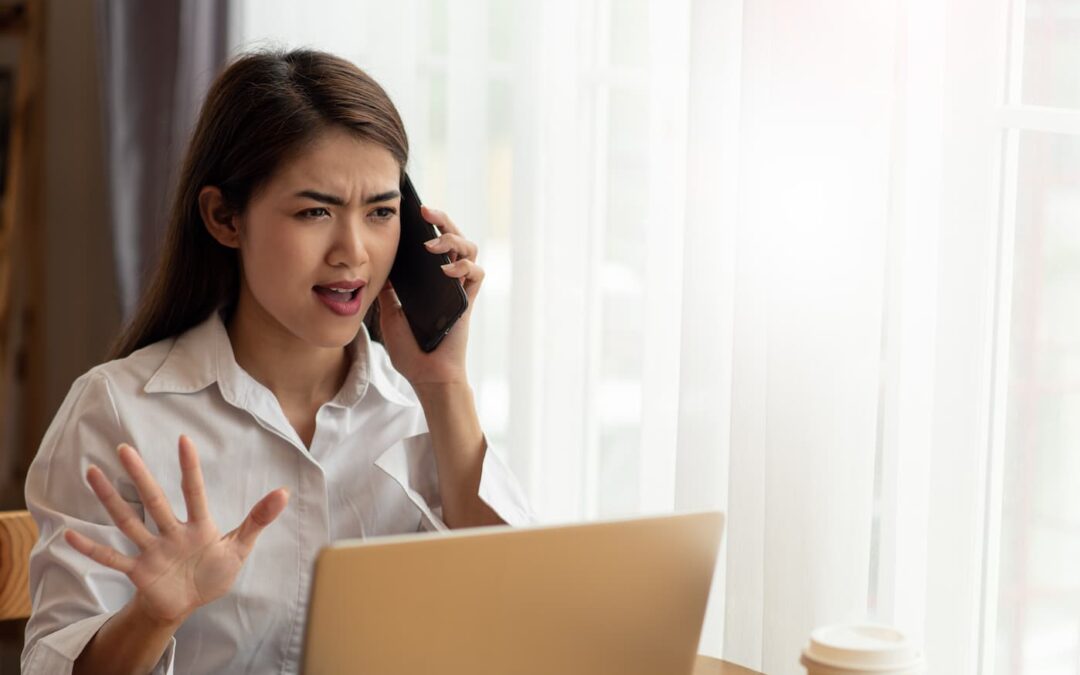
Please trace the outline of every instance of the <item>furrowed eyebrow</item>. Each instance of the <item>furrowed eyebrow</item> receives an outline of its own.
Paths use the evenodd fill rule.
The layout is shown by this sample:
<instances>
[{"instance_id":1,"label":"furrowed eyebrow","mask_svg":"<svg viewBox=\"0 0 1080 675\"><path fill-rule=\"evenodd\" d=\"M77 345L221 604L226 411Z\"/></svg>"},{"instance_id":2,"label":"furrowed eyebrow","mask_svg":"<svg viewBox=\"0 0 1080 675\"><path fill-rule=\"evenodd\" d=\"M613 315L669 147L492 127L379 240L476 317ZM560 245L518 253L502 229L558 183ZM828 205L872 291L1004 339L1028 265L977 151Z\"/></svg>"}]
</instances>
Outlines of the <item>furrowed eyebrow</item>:
<instances>
[{"instance_id":1,"label":"furrowed eyebrow","mask_svg":"<svg viewBox=\"0 0 1080 675\"><path fill-rule=\"evenodd\" d=\"M400 192L397 190L391 190L368 198L365 202L365 204L370 204L394 199L400 196Z\"/></svg>"},{"instance_id":2,"label":"furrowed eyebrow","mask_svg":"<svg viewBox=\"0 0 1080 675\"><path fill-rule=\"evenodd\" d=\"M341 197L320 192L313 190L304 190L297 192L295 196L308 198L320 202L337 206L342 206L345 204L345 200Z\"/></svg>"},{"instance_id":3,"label":"furrowed eyebrow","mask_svg":"<svg viewBox=\"0 0 1080 675\"><path fill-rule=\"evenodd\" d=\"M341 197L308 189L297 192L295 196L308 198L319 202L337 206L341 206L345 205L345 200ZM396 190L392 190L372 196L365 200L365 204L369 204L391 200L400 196L400 192Z\"/></svg>"}]
</instances>

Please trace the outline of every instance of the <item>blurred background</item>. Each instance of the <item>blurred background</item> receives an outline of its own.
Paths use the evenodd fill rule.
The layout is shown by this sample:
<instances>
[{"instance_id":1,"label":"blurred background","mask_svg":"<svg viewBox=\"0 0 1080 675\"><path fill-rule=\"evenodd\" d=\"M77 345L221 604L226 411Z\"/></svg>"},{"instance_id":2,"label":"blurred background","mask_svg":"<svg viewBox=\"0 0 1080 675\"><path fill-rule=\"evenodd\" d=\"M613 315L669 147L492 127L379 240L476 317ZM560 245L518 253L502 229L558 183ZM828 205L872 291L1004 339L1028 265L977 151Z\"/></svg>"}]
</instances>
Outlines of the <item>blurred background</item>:
<instances>
[{"instance_id":1,"label":"blurred background","mask_svg":"<svg viewBox=\"0 0 1080 675\"><path fill-rule=\"evenodd\" d=\"M770 673L798 673L798 652L814 625L867 617L901 626L924 644L931 674L1080 674L1080 239L1080 4L1072 0L264 0L29 0L0 3L0 149L4 153L0 235L0 509L21 509L24 471L73 379L102 360L153 265L178 164L207 85L233 55L250 49L310 46L348 57L382 83L402 113L411 142L409 170L424 201L446 211L479 246L488 275L474 321L469 365L488 438L518 475L542 520L554 523L716 507L730 514L700 650ZM4 624L7 654L18 654L21 628Z\"/></svg>"}]
</instances>

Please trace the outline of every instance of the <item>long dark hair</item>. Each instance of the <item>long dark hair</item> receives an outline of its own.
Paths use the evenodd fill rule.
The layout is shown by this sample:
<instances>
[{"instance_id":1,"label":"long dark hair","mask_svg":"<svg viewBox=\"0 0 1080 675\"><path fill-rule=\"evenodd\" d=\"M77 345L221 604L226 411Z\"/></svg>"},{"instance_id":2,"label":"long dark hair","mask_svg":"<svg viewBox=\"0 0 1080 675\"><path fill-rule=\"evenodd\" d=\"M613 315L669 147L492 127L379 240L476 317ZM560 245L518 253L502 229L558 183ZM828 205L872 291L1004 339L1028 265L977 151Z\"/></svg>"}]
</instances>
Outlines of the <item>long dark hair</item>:
<instances>
[{"instance_id":1,"label":"long dark hair","mask_svg":"<svg viewBox=\"0 0 1080 675\"><path fill-rule=\"evenodd\" d=\"M210 88L186 152L159 261L152 279L141 297L135 315L114 343L109 359L122 358L147 345L178 334L205 320L218 306L234 307L239 292L240 270L238 252L217 242L208 232L199 213L198 194L207 185L219 187L230 210L242 213L253 193L270 179L278 167L329 126L338 125L389 150L404 171L408 155L408 140L400 115L382 87L357 66L332 54L310 50L256 52L240 56L219 75ZM377 333L376 302L366 318L370 330Z\"/></svg>"}]
</instances>

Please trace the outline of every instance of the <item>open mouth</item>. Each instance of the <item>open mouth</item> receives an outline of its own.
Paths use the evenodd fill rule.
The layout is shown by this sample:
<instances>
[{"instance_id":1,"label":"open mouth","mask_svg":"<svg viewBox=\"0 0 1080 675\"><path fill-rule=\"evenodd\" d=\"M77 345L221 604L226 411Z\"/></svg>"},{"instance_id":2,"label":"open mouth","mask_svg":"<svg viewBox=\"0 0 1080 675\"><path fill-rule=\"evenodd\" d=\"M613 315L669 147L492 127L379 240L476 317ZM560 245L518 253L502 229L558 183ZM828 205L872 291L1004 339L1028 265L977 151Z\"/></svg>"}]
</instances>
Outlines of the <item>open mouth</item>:
<instances>
[{"instance_id":1,"label":"open mouth","mask_svg":"<svg viewBox=\"0 0 1080 675\"><path fill-rule=\"evenodd\" d=\"M333 302L343 303L347 303L355 299L360 291L359 288L350 290L346 289L336 289L319 286L315 286L314 289L317 293Z\"/></svg>"}]
</instances>

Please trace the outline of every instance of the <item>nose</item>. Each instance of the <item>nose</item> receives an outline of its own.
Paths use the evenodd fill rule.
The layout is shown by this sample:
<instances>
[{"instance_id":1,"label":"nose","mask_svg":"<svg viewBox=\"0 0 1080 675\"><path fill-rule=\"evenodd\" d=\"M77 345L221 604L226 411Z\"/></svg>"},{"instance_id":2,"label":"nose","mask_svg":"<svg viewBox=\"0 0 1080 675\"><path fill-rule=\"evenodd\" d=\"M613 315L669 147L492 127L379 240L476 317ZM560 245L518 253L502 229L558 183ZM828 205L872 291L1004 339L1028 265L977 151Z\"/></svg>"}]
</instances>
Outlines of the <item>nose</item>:
<instances>
[{"instance_id":1,"label":"nose","mask_svg":"<svg viewBox=\"0 0 1080 675\"><path fill-rule=\"evenodd\" d=\"M336 228L334 239L327 258L328 264L332 266L342 266L357 269L369 261L369 257L365 241L366 234L361 222L354 218L345 218L340 221L340 227Z\"/></svg>"}]
</instances>

